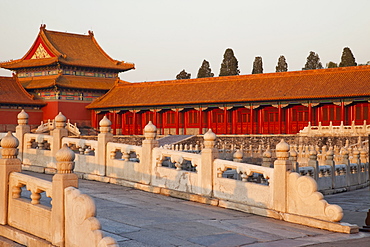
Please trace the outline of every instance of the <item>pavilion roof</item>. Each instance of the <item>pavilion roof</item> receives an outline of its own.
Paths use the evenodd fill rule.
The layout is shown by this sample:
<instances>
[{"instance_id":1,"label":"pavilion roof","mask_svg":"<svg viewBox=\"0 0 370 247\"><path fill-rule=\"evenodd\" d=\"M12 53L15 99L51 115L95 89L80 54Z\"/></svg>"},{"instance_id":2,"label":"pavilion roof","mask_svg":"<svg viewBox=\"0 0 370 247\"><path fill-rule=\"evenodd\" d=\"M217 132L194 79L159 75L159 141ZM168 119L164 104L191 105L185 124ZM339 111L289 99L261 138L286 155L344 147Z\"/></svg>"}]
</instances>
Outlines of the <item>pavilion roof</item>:
<instances>
[{"instance_id":1,"label":"pavilion roof","mask_svg":"<svg viewBox=\"0 0 370 247\"><path fill-rule=\"evenodd\" d=\"M38 99L34 99L34 96L28 93L21 85L16 77L2 77L1 75L0 80L0 104L21 105L45 105L44 101Z\"/></svg>"},{"instance_id":2,"label":"pavilion roof","mask_svg":"<svg viewBox=\"0 0 370 247\"><path fill-rule=\"evenodd\" d=\"M34 43L27 53L20 59L1 63L0 62L0 67L12 70L16 70L21 68L36 67L59 64L81 67L105 69L114 70L118 72L126 71L134 68L134 64L115 60L108 56L99 45L94 37L93 32L89 31L89 34L85 35L76 34L61 32L46 30L46 25L41 25L39 33Z\"/></svg>"},{"instance_id":3,"label":"pavilion roof","mask_svg":"<svg viewBox=\"0 0 370 247\"><path fill-rule=\"evenodd\" d=\"M44 88L48 88L56 86L64 88L79 89L102 90L106 91L112 88L118 80L117 78L108 78L86 77L82 76L62 75L51 75L47 76L31 77L20 78L19 80L23 87L28 90Z\"/></svg>"},{"instance_id":4,"label":"pavilion roof","mask_svg":"<svg viewBox=\"0 0 370 247\"><path fill-rule=\"evenodd\" d=\"M310 70L289 72L218 77L164 81L136 83L117 83L108 93L92 102L87 108L94 109L116 108L123 107L132 107L176 105L230 103L244 102L243 103L274 101L316 99L333 98L366 97L370 97L370 66L359 66L355 67L348 67L329 69Z\"/></svg>"}]
</instances>

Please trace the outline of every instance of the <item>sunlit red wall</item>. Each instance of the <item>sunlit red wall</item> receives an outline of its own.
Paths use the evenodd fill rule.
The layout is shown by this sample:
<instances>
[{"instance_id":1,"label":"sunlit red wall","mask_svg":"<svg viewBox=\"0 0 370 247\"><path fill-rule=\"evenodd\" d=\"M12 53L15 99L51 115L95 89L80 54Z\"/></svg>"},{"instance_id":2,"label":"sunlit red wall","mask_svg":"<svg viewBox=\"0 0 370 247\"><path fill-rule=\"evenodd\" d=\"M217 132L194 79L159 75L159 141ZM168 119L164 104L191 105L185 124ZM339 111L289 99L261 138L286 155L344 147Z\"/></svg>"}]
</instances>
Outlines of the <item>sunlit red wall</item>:
<instances>
[{"instance_id":1,"label":"sunlit red wall","mask_svg":"<svg viewBox=\"0 0 370 247\"><path fill-rule=\"evenodd\" d=\"M70 119L71 124L77 123L78 127L87 126L91 126L91 115L90 111L85 108L89 103L75 102L48 101L46 106L42 108L44 114L43 115L43 121L47 121L49 119L54 119L59 113L60 112L68 119Z\"/></svg>"}]
</instances>

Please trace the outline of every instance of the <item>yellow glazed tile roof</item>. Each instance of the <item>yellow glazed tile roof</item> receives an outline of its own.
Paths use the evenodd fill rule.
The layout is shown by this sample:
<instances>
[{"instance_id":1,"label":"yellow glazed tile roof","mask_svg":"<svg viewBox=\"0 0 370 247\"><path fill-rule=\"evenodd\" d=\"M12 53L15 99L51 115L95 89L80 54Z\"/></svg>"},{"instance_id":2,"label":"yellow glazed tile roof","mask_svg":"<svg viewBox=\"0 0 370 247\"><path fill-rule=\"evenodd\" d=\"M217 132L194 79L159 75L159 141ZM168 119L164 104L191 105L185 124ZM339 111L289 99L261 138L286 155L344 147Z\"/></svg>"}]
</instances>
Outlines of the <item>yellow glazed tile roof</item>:
<instances>
[{"instance_id":1,"label":"yellow glazed tile roof","mask_svg":"<svg viewBox=\"0 0 370 247\"><path fill-rule=\"evenodd\" d=\"M58 63L72 66L76 66L93 68L110 69L118 71L126 71L134 68L134 64L115 60L108 56L98 44L92 32L89 31L89 35L82 35L45 30L45 25L42 25L39 33L33 45L23 58L13 61L0 63L0 67L7 69L16 69L28 67L34 67L52 65ZM46 58L30 59L35 52L40 43L48 53Z\"/></svg>"},{"instance_id":2,"label":"yellow glazed tile roof","mask_svg":"<svg viewBox=\"0 0 370 247\"><path fill-rule=\"evenodd\" d=\"M288 72L220 77L150 82L136 83L118 83L105 95L99 98L90 104L87 108L94 109L125 107L155 106L172 105L197 104L224 103L251 102L310 99L335 98L357 97L370 96L370 66L359 66L353 67Z\"/></svg>"}]
</instances>

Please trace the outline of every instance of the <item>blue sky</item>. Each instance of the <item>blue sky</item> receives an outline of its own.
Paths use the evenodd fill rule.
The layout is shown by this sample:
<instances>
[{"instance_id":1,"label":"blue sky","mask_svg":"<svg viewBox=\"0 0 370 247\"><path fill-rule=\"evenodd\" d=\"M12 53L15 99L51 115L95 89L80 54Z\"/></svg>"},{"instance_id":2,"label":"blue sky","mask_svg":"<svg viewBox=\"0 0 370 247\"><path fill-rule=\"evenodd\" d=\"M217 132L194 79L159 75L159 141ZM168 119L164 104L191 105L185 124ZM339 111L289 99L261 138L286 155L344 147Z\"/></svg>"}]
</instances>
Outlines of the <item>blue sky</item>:
<instances>
[{"instance_id":1,"label":"blue sky","mask_svg":"<svg viewBox=\"0 0 370 247\"><path fill-rule=\"evenodd\" d=\"M63 31L81 34L86 34L88 30L93 30L97 40L102 47L112 58L136 63L136 70L120 74L120 78L132 82L167 80L174 79L183 68L195 78L203 59L209 60L213 74L218 75L224 52L228 48L232 48L238 60L241 74L250 74L255 56L262 56L265 73L274 72L279 56L285 55L289 71L302 70L310 50L317 52L323 65L331 61L339 63L343 48L350 47L358 63L365 63L370 60L370 0L313 0L309 1L293 0L267 0L263 1L237 0L220 1L216 0L108 0L104 1L88 0L66 0L62 1L40 0L1 0L0 5L0 61L21 58L28 50L34 41L42 23L46 24L48 30ZM8 71L0 70L0 75L10 75Z\"/></svg>"}]
</instances>

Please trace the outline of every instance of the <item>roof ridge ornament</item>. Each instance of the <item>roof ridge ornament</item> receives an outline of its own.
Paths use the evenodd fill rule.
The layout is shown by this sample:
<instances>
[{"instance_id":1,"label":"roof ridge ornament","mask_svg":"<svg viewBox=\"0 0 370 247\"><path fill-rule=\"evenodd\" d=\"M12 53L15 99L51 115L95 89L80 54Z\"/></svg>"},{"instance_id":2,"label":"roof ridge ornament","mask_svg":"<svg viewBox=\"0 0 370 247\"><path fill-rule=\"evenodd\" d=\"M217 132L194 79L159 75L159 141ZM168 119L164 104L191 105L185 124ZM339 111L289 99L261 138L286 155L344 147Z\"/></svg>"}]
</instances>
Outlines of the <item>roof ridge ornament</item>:
<instances>
[{"instance_id":1,"label":"roof ridge ornament","mask_svg":"<svg viewBox=\"0 0 370 247\"><path fill-rule=\"evenodd\" d=\"M40 29L41 30L45 30L46 28L46 24L41 24Z\"/></svg>"},{"instance_id":2,"label":"roof ridge ornament","mask_svg":"<svg viewBox=\"0 0 370 247\"><path fill-rule=\"evenodd\" d=\"M88 35L90 36L94 36L94 34L92 30L88 30Z\"/></svg>"}]
</instances>

